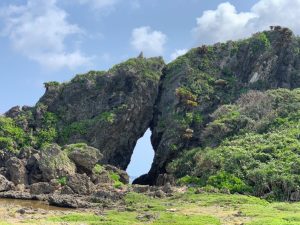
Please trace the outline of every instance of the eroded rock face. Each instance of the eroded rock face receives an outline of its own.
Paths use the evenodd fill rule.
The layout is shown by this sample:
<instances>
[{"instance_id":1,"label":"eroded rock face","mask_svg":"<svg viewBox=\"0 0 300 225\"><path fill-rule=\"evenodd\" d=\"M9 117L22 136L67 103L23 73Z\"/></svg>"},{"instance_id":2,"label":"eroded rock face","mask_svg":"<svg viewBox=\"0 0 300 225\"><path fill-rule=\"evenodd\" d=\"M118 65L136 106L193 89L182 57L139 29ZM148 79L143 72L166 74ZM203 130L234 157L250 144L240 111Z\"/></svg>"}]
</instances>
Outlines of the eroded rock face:
<instances>
[{"instance_id":1,"label":"eroded rock face","mask_svg":"<svg viewBox=\"0 0 300 225\"><path fill-rule=\"evenodd\" d=\"M9 111L6 115L15 119L22 128L28 132L33 131L34 140L32 142L36 148L40 148L45 142L50 143L56 142L61 145L79 143L86 143L90 146L100 149L103 155L101 163L114 165L121 169L126 169L129 163L134 148L138 139L144 134L152 120L153 114L153 108L158 92L158 86L162 71L165 65L162 58L151 58L147 59L139 57L117 65L107 72L100 72L92 71L86 74L78 75L70 82L60 84L56 82L45 83L46 93L35 106L36 107L23 109L16 107ZM75 154L71 157L78 162L79 158ZM82 160L81 164L87 169L86 163ZM17 118L22 118L21 122Z\"/></svg>"},{"instance_id":2,"label":"eroded rock face","mask_svg":"<svg viewBox=\"0 0 300 225\"><path fill-rule=\"evenodd\" d=\"M8 191L12 189L13 189L14 185L13 183L7 180L4 176L0 175L0 192L7 191Z\"/></svg>"},{"instance_id":3,"label":"eroded rock face","mask_svg":"<svg viewBox=\"0 0 300 225\"><path fill-rule=\"evenodd\" d=\"M6 163L7 173L8 178L16 185L21 184L27 184L27 172L26 170L24 161L21 160L15 157L11 157Z\"/></svg>"},{"instance_id":4,"label":"eroded rock face","mask_svg":"<svg viewBox=\"0 0 300 225\"><path fill-rule=\"evenodd\" d=\"M150 184L155 184L159 174L172 173L172 169L167 165L186 149L203 146L209 137L204 138L203 133L204 128L211 120L210 115L218 106L234 102L241 94L253 89L264 90L276 88L294 88L300 86L300 60L299 53L294 49L299 49L300 44L299 38L295 37L289 29L279 27L274 30L259 33L246 40L235 42L230 41L226 43L199 47L191 50L185 55L167 65L160 83L160 90L155 109L153 122L151 124L152 135L151 139L156 155L149 174L139 178L133 183ZM218 143L210 143L213 145Z\"/></svg>"},{"instance_id":5,"label":"eroded rock face","mask_svg":"<svg viewBox=\"0 0 300 225\"><path fill-rule=\"evenodd\" d=\"M55 144L48 146L44 149L42 149L40 153L40 157L38 161L38 166L40 170L42 173L43 179L46 181L50 181L53 179L58 179L65 176L75 174L76 168L75 169L75 164L69 159L66 151L62 151L61 147Z\"/></svg>"},{"instance_id":6,"label":"eroded rock face","mask_svg":"<svg viewBox=\"0 0 300 225\"><path fill-rule=\"evenodd\" d=\"M68 178L67 179L66 185L71 188L72 191L77 194L86 195L91 194L94 190L94 185L91 181L89 177L85 174L75 174L71 176L66 177Z\"/></svg>"},{"instance_id":7,"label":"eroded rock face","mask_svg":"<svg viewBox=\"0 0 300 225\"><path fill-rule=\"evenodd\" d=\"M95 166L98 162L100 162L103 157L102 153L97 149L86 145L87 144L82 144L78 145L74 144L75 145L70 145L65 147L65 149L68 153L68 157L74 162L77 168L77 171L81 171L89 173L93 173L92 172Z\"/></svg>"}]
</instances>

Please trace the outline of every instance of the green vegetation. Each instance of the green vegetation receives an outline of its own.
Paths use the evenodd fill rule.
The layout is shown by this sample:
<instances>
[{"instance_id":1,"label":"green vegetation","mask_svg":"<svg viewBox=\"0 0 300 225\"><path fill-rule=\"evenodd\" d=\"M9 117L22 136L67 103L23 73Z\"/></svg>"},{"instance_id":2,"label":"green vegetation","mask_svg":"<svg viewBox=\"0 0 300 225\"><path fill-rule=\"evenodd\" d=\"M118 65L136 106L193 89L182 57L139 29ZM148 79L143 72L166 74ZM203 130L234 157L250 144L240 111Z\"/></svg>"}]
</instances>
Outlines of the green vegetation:
<instances>
[{"instance_id":1,"label":"green vegetation","mask_svg":"<svg viewBox=\"0 0 300 225\"><path fill-rule=\"evenodd\" d=\"M104 167L102 165L98 164L96 164L93 169L93 173L96 174L100 174L104 169Z\"/></svg>"},{"instance_id":2,"label":"green vegetation","mask_svg":"<svg viewBox=\"0 0 300 225\"><path fill-rule=\"evenodd\" d=\"M102 121L107 122L107 123L112 124L113 124L115 120L116 114L112 112L105 112L101 113L99 118L101 122Z\"/></svg>"},{"instance_id":3,"label":"green vegetation","mask_svg":"<svg viewBox=\"0 0 300 225\"><path fill-rule=\"evenodd\" d=\"M149 59L141 58L132 58L122 63L115 66L107 72L110 73L121 73L127 72L125 73L131 72L152 80L159 81L161 73L160 71L164 65L164 60L160 57L158 58L147 58Z\"/></svg>"},{"instance_id":4,"label":"green vegetation","mask_svg":"<svg viewBox=\"0 0 300 225\"><path fill-rule=\"evenodd\" d=\"M60 83L55 81L52 81L44 83L44 85L46 88L53 87L57 87L61 84Z\"/></svg>"},{"instance_id":5,"label":"green vegetation","mask_svg":"<svg viewBox=\"0 0 300 225\"><path fill-rule=\"evenodd\" d=\"M125 210L106 210L103 215L97 215L91 212L86 213L68 212L63 215L50 216L39 221L35 220L26 221L25 224L35 224L41 222L46 224L50 223L62 223L66 222L70 224L107 224L105 225L134 224L138 225L147 224L155 225L164 224L193 225L219 225L224 224L267 225L300 225L300 203L270 203L262 199L235 194L231 195L215 193L211 193L195 194L194 189L190 189L187 193L179 194L169 198L159 199L149 197L145 195L129 192L125 198Z\"/></svg>"},{"instance_id":6,"label":"green vegetation","mask_svg":"<svg viewBox=\"0 0 300 225\"><path fill-rule=\"evenodd\" d=\"M18 127L13 119L2 116L0 116L0 149L6 149L12 152L16 152L19 148L26 146L27 142L26 144L27 139L26 134L20 127Z\"/></svg>"},{"instance_id":7,"label":"green vegetation","mask_svg":"<svg viewBox=\"0 0 300 225\"><path fill-rule=\"evenodd\" d=\"M225 188L233 192L246 193L252 192L255 195L259 196L268 195L269 199L290 200L291 194L298 191L300 184L299 168L300 144L299 134L300 118L300 89L291 90L279 89L265 92L258 92L252 91L240 97L234 105L224 105L218 108L212 115L212 122L207 125L203 132L203 139L206 140L206 146L200 148L196 148L185 152L178 158L168 165L169 171L174 171L178 178L188 175L199 178L203 186L210 185L220 189Z\"/></svg>"},{"instance_id":8,"label":"green vegetation","mask_svg":"<svg viewBox=\"0 0 300 225\"><path fill-rule=\"evenodd\" d=\"M109 178L114 181L114 187L116 188L120 188L124 185L123 184L120 180L120 177L117 173L113 172L110 172L109 174Z\"/></svg>"},{"instance_id":9,"label":"green vegetation","mask_svg":"<svg viewBox=\"0 0 300 225\"><path fill-rule=\"evenodd\" d=\"M59 177L61 178L57 179L57 181L61 186L65 186L67 183L67 177L63 176L65 177Z\"/></svg>"}]
</instances>

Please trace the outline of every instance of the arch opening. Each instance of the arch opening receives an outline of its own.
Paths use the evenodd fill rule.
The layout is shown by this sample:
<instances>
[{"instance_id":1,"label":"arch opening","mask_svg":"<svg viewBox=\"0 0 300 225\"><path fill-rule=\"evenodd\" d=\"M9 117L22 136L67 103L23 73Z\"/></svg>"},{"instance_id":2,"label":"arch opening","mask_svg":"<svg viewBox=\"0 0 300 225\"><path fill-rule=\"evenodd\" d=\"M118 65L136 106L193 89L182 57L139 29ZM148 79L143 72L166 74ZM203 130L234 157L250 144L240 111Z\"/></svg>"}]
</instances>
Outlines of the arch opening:
<instances>
[{"instance_id":1,"label":"arch opening","mask_svg":"<svg viewBox=\"0 0 300 225\"><path fill-rule=\"evenodd\" d=\"M138 140L131 157L130 163L127 168L127 172L130 177L130 182L142 175L148 173L150 169L154 159L154 151L151 142L151 133L150 129L148 129L143 136Z\"/></svg>"}]
</instances>

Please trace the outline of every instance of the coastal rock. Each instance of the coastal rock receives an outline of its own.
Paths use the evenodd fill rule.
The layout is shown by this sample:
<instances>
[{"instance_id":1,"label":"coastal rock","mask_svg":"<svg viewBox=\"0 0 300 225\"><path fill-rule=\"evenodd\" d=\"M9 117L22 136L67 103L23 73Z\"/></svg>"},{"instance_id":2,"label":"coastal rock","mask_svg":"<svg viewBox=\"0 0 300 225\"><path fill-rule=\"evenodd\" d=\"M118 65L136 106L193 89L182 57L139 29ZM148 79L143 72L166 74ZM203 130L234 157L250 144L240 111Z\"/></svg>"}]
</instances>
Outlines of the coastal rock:
<instances>
[{"instance_id":1,"label":"coastal rock","mask_svg":"<svg viewBox=\"0 0 300 225\"><path fill-rule=\"evenodd\" d=\"M8 191L13 189L14 185L13 183L7 180L4 176L0 175L0 192Z\"/></svg>"},{"instance_id":2,"label":"coastal rock","mask_svg":"<svg viewBox=\"0 0 300 225\"><path fill-rule=\"evenodd\" d=\"M93 183L91 182L90 177L89 177L85 174L73 174L75 175L68 176L67 179L66 185L71 188L72 191L77 194L86 195L91 194L94 190L95 187Z\"/></svg>"},{"instance_id":3,"label":"coastal rock","mask_svg":"<svg viewBox=\"0 0 300 225\"><path fill-rule=\"evenodd\" d=\"M25 167L25 163L21 160L15 157L13 157L8 160L7 159L6 165L7 171L7 175L10 181L12 181L15 185L22 184L27 184L27 172Z\"/></svg>"},{"instance_id":4,"label":"coastal rock","mask_svg":"<svg viewBox=\"0 0 300 225\"><path fill-rule=\"evenodd\" d=\"M46 182L39 182L41 183L36 183L31 185L30 188L30 194L34 195L49 194L54 192L55 190L55 189L50 183Z\"/></svg>"},{"instance_id":5,"label":"coastal rock","mask_svg":"<svg viewBox=\"0 0 300 225\"><path fill-rule=\"evenodd\" d=\"M74 174L76 169L74 163L69 159L66 151L62 151L61 147L56 144L52 144L41 150L38 161L38 166L42 174L44 181L50 181L50 180L59 178Z\"/></svg>"},{"instance_id":6,"label":"coastal rock","mask_svg":"<svg viewBox=\"0 0 300 225\"><path fill-rule=\"evenodd\" d=\"M74 145L69 145L65 147L65 148L68 153L68 157L75 163L78 172L83 172L92 173L92 171L94 167L103 157L103 156L99 150L95 148L88 146L85 144L72 144Z\"/></svg>"}]
</instances>

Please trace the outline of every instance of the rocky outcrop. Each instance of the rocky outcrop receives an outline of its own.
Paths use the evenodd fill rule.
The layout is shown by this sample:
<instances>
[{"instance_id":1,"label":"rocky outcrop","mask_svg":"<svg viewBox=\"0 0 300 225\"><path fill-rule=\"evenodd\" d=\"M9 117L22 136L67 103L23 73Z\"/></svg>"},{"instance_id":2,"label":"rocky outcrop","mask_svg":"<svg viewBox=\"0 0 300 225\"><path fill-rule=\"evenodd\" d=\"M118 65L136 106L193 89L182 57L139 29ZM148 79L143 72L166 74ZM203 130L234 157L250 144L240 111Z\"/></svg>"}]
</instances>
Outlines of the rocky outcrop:
<instances>
[{"instance_id":1,"label":"rocky outcrop","mask_svg":"<svg viewBox=\"0 0 300 225\"><path fill-rule=\"evenodd\" d=\"M6 163L7 175L10 181L12 181L15 185L22 184L27 184L27 172L26 170L24 161L21 160L15 157L11 157Z\"/></svg>"},{"instance_id":2,"label":"rocky outcrop","mask_svg":"<svg viewBox=\"0 0 300 225\"><path fill-rule=\"evenodd\" d=\"M165 65L162 58L151 58L147 59L140 57L125 62L115 66L107 72L90 71L89 73L77 76L69 82L60 84L57 82L50 82L45 84L46 92L35 107L15 107L6 113L7 117L14 118L18 126L23 128L28 133L32 132L32 136L28 137L35 148L39 148L46 143L51 143L55 142L61 145L79 143L86 143L90 146L100 149L103 155L101 163L114 165L121 169L126 169L129 163L133 150L138 139L144 134L152 120L153 114L153 106L158 94L158 86L162 71ZM71 157L78 162L78 151L75 151ZM82 161L83 169L91 170L91 168L84 168L87 163Z\"/></svg>"},{"instance_id":3,"label":"rocky outcrop","mask_svg":"<svg viewBox=\"0 0 300 225\"><path fill-rule=\"evenodd\" d=\"M128 165L137 141L150 126L152 133L151 141L155 152L155 157L149 174L144 175L133 182L139 184L164 185L168 183L175 183L174 172L171 163L188 150L197 147L216 147L220 141L216 137L212 138L213 132L206 132L213 119L212 114L223 105L234 103L242 94L254 90L265 91L269 89L284 88L292 89L300 86L300 72L299 39L287 28L276 27L276 29L255 34L249 39L234 42L218 43L212 46L202 46L193 49L166 66L161 58L146 59L141 56L122 63L105 72L90 71L89 73L77 76L69 82L65 83L50 82L45 84L46 92L35 107L15 107L5 114L12 119L1 122L18 129L19 140L5 139L1 148L12 151L30 145L34 148L21 152L19 158L26 161L29 184L67 177L71 178L76 185L89 186L85 176L89 177L91 182L98 185L112 181L111 176L118 178L124 183L128 182L127 174L122 172ZM34 149L43 149L53 143L59 144L37 154ZM0 161L7 161L7 150L0 153ZM0 136L7 136L8 132L0 129ZM90 192L71 188L74 193ZM78 177L83 177L85 184L80 184ZM22 142L25 138L27 142L25 146Z\"/></svg>"},{"instance_id":4,"label":"rocky outcrop","mask_svg":"<svg viewBox=\"0 0 300 225\"><path fill-rule=\"evenodd\" d=\"M0 175L0 192L7 191L8 191L12 189L13 189L14 185L13 183L7 180L4 176Z\"/></svg>"},{"instance_id":5,"label":"rocky outcrop","mask_svg":"<svg viewBox=\"0 0 300 225\"><path fill-rule=\"evenodd\" d=\"M97 149L86 145L87 144L74 144L72 145L66 146L65 148L68 153L68 157L74 162L76 166L78 171L86 172L90 174L93 170L95 166L98 162L100 162L103 157L102 153Z\"/></svg>"},{"instance_id":6,"label":"rocky outcrop","mask_svg":"<svg viewBox=\"0 0 300 225\"><path fill-rule=\"evenodd\" d=\"M219 43L212 46L203 46L191 50L185 55L180 57L166 66L160 84L160 92L155 107L154 118L151 124L152 135L151 140L156 155L149 174L136 179L135 183L148 184L155 184L160 174L172 173L172 168L168 167L168 164L186 150L191 148L204 146L207 138L203 138L203 132L205 127L211 120L210 114L220 105L233 103L241 94L253 89L264 90L278 88L294 88L300 86L300 58L298 50L300 45L299 40L289 29L279 27L278 29L254 34L251 38L235 42Z\"/></svg>"},{"instance_id":7,"label":"rocky outcrop","mask_svg":"<svg viewBox=\"0 0 300 225\"><path fill-rule=\"evenodd\" d=\"M75 165L68 157L68 155L66 151L62 151L61 147L55 144L53 145L47 146L46 148L42 149L39 155L40 155L38 162L38 167L40 170L45 181L49 181L53 179L57 179L63 177L74 174L76 170Z\"/></svg>"}]
</instances>

